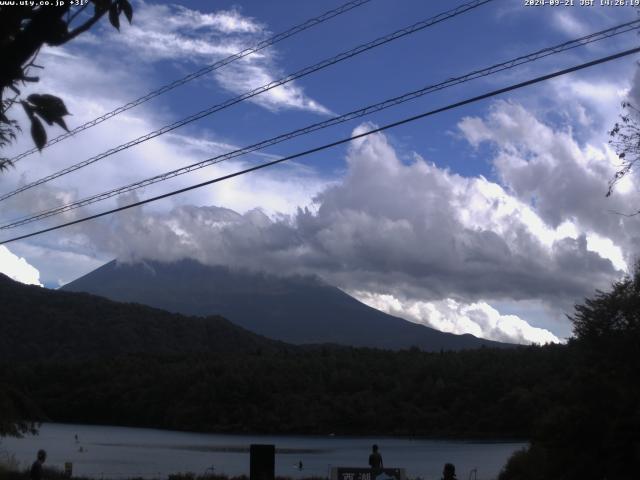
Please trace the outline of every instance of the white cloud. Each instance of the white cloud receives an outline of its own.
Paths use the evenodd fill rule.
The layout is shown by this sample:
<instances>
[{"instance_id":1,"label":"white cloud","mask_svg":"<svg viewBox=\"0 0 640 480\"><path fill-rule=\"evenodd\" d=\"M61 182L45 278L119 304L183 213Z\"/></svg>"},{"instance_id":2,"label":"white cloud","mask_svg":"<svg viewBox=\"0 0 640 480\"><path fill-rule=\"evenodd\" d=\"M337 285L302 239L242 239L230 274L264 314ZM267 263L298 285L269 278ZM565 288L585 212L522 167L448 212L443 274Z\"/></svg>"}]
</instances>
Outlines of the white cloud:
<instances>
[{"instance_id":1,"label":"white cloud","mask_svg":"<svg viewBox=\"0 0 640 480\"><path fill-rule=\"evenodd\" d=\"M135 22L118 33L109 28L103 29L110 41L124 46L129 55L144 63L168 60L188 65L189 70L195 65L204 66L241 51L265 39L270 34L264 25L249 17L245 17L237 10L221 10L210 13L175 5L159 5L142 2L136 10ZM241 94L267 84L285 75L278 69L273 47L250 55L215 71L214 77L224 89L235 94ZM308 111L325 115L331 113L328 109L306 95L302 87L295 82L291 82L286 85L265 92L248 100L275 111L288 108Z\"/></svg>"},{"instance_id":2,"label":"white cloud","mask_svg":"<svg viewBox=\"0 0 640 480\"><path fill-rule=\"evenodd\" d=\"M557 9L553 16L553 23L556 28L571 38L580 37L585 35L590 32L588 26L584 24L575 16L569 11L572 9Z\"/></svg>"},{"instance_id":3,"label":"white cloud","mask_svg":"<svg viewBox=\"0 0 640 480\"><path fill-rule=\"evenodd\" d=\"M212 28L227 34L234 33L260 33L264 31L264 26L251 18L242 16L238 10L221 10L213 13L207 14L181 6L177 6L175 12L164 19L176 29L192 29ZM155 5L156 8L164 8L166 13L166 7Z\"/></svg>"},{"instance_id":4,"label":"white cloud","mask_svg":"<svg viewBox=\"0 0 640 480\"><path fill-rule=\"evenodd\" d=\"M418 301L403 301L393 295L356 291L350 293L364 303L383 312L425 325L438 330L458 334L471 334L481 338L504 342L524 344L533 343L543 344L548 343L559 343L560 339L546 329L533 327L526 321L516 315L503 315L497 310L486 302L463 303L450 298L430 302Z\"/></svg>"},{"instance_id":5,"label":"white cloud","mask_svg":"<svg viewBox=\"0 0 640 480\"><path fill-rule=\"evenodd\" d=\"M609 238L603 237L593 233L588 235L587 236L587 249L597 253L603 258L609 259L616 268L622 271L629 271L629 267L625 259L621 248L617 245Z\"/></svg>"},{"instance_id":6,"label":"white cloud","mask_svg":"<svg viewBox=\"0 0 640 480\"><path fill-rule=\"evenodd\" d=\"M459 124L459 128L470 143L475 146L485 142L491 144L495 150L493 161L496 173L511 195L519 201L531 206L544 224L556 229L566 222L571 222L577 230L587 235L587 247L612 261L616 268L624 268L640 246L640 225L637 221L617 215L612 212L628 212L637 201L635 189L626 187L616 190L612 197L606 198L608 183L616 171L619 160L600 135L594 142L578 143L568 127L550 127L518 103L500 101L495 103L486 118L470 117L464 118ZM630 176L628 183L638 181Z\"/></svg>"},{"instance_id":7,"label":"white cloud","mask_svg":"<svg viewBox=\"0 0 640 480\"><path fill-rule=\"evenodd\" d=\"M221 70L216 72L216 78L223 87L234 93L242 93L253 90L277 80L285 75L276 76L266 67L253 61L239 61ZM255 103L274 111L284 108L306 110L325 115L333 114L330 110L305 95L303 89L293 82L291 82L272 89L251 99Z\"/></svg>"},{"instance_id":8,"label":"white cloud","mask_svg":"<svg viewBox=\"0 0 640 480\"><path fill-rule=\"evenodd\" d=\"M114 32L107 24L101 29L113 43L119 43L131 48L131 55L142 57L144 61L173 60L213 63L217 56L227 56L238 52L267 33L265 26L250 17L244 17L238 10L220 10L208 13L182 6L156 4L140 1L136 8L135 19L133 23L122 28L120 32Z\"/></svg>"},{"instance_id":9,"label":"white cloud","mask_svg":"<svg viewBox=\"0 0 640 480\"><path fill-rule=\"evenodd\" d=\"M2 203L2 222L63 204L239 148L234 143L208 130L195 131L187 129L162 136L105 159L96 164L19 194ZM34 88L40 92L45 91L62 97L73 115L66 122L73 127L127 102L149 89L136 70L124 70L94 61L81 54L51 56L46 49L38 63L43 64L47 73ZM259 204L268 213L294 213L299 205L308 204L315 195L327 185L328 180L311 168L292 162L259 174L247 175L150 206L150 211L161 211L174 205L186 204L222 204L244 213ZM124 142L158 128L167 121L167 112L148 104L129 111L17 163L15 168L0 175L0 191L6 192L111 148L114 144ZM30 245L35 248L20 253L36 264L47 286L67 282L99 264L100 259L111 258L104 252L96 252L88 241L71 243L64 241L71 236L67 230L21 242L19 246ZM275 158L270 153L257 153L213 166L140 190L139 195L146 197L207 180L255 164L257 160ZM113 199L92 207L79 210L16 230L2 231L2 239L32 231L37 227L49 226L113 207L117 202ZM27 132L5 152L10 156L31 148L33 144ZM50 136L56 136L60 131L55 127L47 129ZM67 255L81 254L84 258L72 258ZM112 88L112 81L122 86L116 89ZM23 116L21 110L14 110L17 117ZM35 247L49 251L46 255ZM67 267L65 261L76 265ZM29 124L22 118L23 127Z\"/></svg>"},{"instance_id":10,"label":"white cloud","mask_svg":"<svg viewBox=\"0 0 640 480\"><path fill-rule=\"evenodd\" d=\"M29 259L30 264L39 270L41 283L50 288L56 288L92 271L113 258L94 251L88 246L72 236L65 236L59 243L50 239L40 240L40 245L24 242L11 243L11 249L15 254Z\"/></svg>"},{"instance_id":11,"label":"white cloud","mask_svg":"<svg viewBox=\"0 0 640 480\"><path fill-rule=\"evenodd\" d=\"M19 257L11 252L6 246L0 246L0 272L19 282L27 284L42 286L40 282L40 274L38 270L30 264L29 264L25 258Z\"/></svg>"}]
</instances>

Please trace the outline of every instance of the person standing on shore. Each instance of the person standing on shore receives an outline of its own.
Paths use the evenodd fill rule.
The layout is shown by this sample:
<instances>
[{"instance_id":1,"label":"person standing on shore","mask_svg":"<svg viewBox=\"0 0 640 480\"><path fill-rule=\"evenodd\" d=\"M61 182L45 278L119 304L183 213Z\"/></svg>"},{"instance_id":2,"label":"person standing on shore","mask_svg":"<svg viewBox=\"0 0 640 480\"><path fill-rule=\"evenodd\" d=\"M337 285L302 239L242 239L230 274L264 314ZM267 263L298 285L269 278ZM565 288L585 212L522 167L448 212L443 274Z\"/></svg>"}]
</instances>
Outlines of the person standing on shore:
<instances>
[{"instance_id":1,"label":"person standing on shore","mask_svg":"<svg viewBox=\"0 0 640 480\"><path fill-rule=\"evenodd\" d=\"M451 463L446 463L444 466L442 480L457 480L457 478L455 472L455 466Z\"/></svg>"},{"instance_id":2,"label":"person standing on shore","mask_svg":"<svg viewBox=\"0 0 640 480\"><path fill-rule=\"evenodd\" d=\"M371 468L372 473L372 477L374 478L381 473L384 467L383 464L383 460L381 455L378 450L378 445L374 444L372 447L372 452L369 456L369 464Z\"/></svg>"},{"instance_id":3,"label":"person standing on shore","mask_svg":"<svg viewBox=\"0 0 640 480\"><path fill-rule=\"evenodd\" d=\"M36 461L32 465L30 472L30 480L42 480L43 465L45 461L47 456L46 451L42 449L38 451Z\"/></svg>"}]
</instances>

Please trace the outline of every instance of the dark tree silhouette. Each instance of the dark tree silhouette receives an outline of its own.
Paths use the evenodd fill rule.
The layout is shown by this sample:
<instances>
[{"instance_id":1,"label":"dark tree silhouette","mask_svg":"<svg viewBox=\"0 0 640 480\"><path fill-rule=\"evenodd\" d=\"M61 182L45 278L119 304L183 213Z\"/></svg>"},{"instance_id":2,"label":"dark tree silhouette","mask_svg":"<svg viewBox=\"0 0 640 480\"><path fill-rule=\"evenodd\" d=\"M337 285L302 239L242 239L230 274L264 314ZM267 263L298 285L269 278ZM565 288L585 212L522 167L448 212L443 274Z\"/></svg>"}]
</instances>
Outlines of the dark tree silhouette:
<instances>
[{"instance_id":1,"label":"dark tree silhouette","mask_svg":"<svg viewBox=\"0 0 640 480\"><path fill-rule=\"evenodd\" d=\"M50 126L55 124L65 129L67 128L63 117L69 114L62 99L50 94L33 94L23 99L21 89L27 83L39 81L39 77L32 74L35 69L43 68L34 63L39 51L43 45L54 46L64 45L88 30L104 16L108 15L109 21L118 30L120 26L120 15L123 14L130 23L134 12L128 0L89 0L83 5L73 5L71 1L59 6L27 5L0 6L0 150L14 140L21 129L17 121L10 117L10 109L19 106L23 108L30 122L30 133L35 144L40 150L46 144L47 136L43 121ZM0 171L7 169L11 164L7 158L0 158Z\"/></svg>"},{"instance_id":2,"label":"dark tree silhouette","mask_svg":"<svg viewBox=\"0 0 640 480\"><path fill-rule=\"evenodd\" d=\"M37 430L37 419L42 417L41 412L29 398L13 387L5 383L0 383L0 437L7 436L19 436L29 433L35 433Z\"/></svg>"},{"instance_id":3,"label":"dark tree silhouette","mask_svg":"<svg viewBox=\"0 0 640 480\"><path fill-rule=\"evenodd\" d=\"M59 46L65 44L88 30L106 14L113 26L119 30L121 13L131 22L133 11L129 0L90 0L83 5L73 5L69 2L59 6L29 5L0 6L0 150L16 139L22 128L11 115L12 108L22 106L30 122L30 133L37 147L41 149L48 139L43 121L50 126L54 124L66 129L66 125L63 117L69 114L62 99L50 94L32 94L23 99L21 88L27 83L39 82L39 77L31 74L34 69L42 68L35 64L35 60L42 45ZM17 390L0 385L0 435L18 435L35 431L35 422L16 420L22 418L35 418L33 405ZM7 169L11 164L9 160L0 156L0 171Z\"/></svg>"},{"instance_id":4,"label":"dark tree silhouette","mask_svg":"<svg viewBox=\"0 0 640 480\"><path fill-rule=\"evenodd\" d=\"M592 298L577 306L572 319L575 336L568 346L567 364L569 371L563 390L546 413L537 420L530 448L513 456L501 476L501 480L530 480L548 478L569 479L636 479L640 470L640 416L640 385L637 380L640 376L640 264L636 264L633 274L614 284L610 292L599 292Z\"/></svg>"},{"instance_id":5,"label":"dark tree silhouette","mask_svg":"<svg viewBox=\"0 0 640 480\"><path fill-rule=\"evenodd\" d=\"M576 312L571 318L573 325L574 334L578 340L594 342L617 337L640 339L640 262L635 268L633 274L614 284L611 292L604 292L598 291L593 299L587 299L583 305L576 306Z\"/></svg>"}]
</instances>

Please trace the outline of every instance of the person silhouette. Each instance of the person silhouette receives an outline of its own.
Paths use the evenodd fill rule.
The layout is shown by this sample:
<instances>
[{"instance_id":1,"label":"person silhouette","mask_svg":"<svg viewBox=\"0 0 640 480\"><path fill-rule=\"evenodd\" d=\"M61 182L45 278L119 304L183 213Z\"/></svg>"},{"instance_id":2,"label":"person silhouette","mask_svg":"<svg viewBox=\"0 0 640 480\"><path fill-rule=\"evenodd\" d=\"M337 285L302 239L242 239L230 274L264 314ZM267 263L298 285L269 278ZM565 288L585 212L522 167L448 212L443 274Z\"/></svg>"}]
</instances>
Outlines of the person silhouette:
<instances>
[{"instance_id":1,"label":"person silhouette","mask_svg":"<svg viewBox=\"0 0 640 480\"><path fill-rule=\"evenodd\" d=\"M374 478L381 473L384 467L383 464L383 460L381 455L378 450L378 445L374 444L372 447L372 452L369 456L369 464L371 468L371 473L373 478Z\"/></svg>"},{"instance_id":2,"label":"person silhouette","mask_svg":"<svg viewBox=\"0 0 640 480\"><path fill-rule=\"evenodd\" d=\"M455 472L455 466L451 463L446 463L444 466L442 480L457 480L457 478Z\"/></svg>"},{"instance_id":3,"label":"person silhouette","mask_svg":"<svg viewBox=\"0 0 640 480\"><path fill-rule=\"evenodd\" d=\"M30 480L42 480L42 472L43 468L42 466L46 460L47 455L45 450L40 449L37 453L37 458L32 465L30 472Z\"/></svg>"}]
</instances>

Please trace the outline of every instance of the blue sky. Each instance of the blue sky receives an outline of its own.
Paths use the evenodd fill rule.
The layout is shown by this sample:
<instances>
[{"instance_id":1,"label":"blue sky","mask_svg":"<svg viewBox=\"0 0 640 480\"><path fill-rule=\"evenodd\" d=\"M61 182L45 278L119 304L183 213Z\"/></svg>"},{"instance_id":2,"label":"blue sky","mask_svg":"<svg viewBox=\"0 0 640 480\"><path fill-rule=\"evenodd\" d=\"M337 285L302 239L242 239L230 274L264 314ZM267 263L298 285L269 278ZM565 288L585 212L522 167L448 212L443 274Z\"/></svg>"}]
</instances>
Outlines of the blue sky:
<instances>
[{"instance_id":1,"label":"blue sky","mask_svg":"<svg viewBox=\"0 0 640 480\"><path fill-rule=\"evenodd\" d=\"M503 340L543 342L568 337L571 327L564 317L574 303L622 276L636 257L640 235L637 221L620 219L608 210L625 210L638 196L633 177L610 199L604 199L607 180L615 170L615 156L605 143L622 101L634 92L635 57L627 58L422 120L362 141L149 206L144 209L9 245L2 251L4 271L17 278L21 267L31 281L55 288L115 257L123 259L192 257L206 262L283 272L316 274L382 310L444 330ZM632 7L524 7L522 0L496 0L445 22L373 50L218 113L4 202L3 221L90 195L184 165L431 84L630 20L638 15ZM43 51L39 59L47 73L33 91L48 91L64 98L73 114L67 121L72 127L212 62L341 4L337 1L279 1L135 2L134 23L115 31L106 21L68 46ZM12 171L0 177L0 186L5 192L264 83L459 5L453 1L375 0L284 41L254 57L230 65L20 162ZM638 45L637 32L630 33L439 92L377 114L288 142L253 155L152 186L137 194L139 199L207 179L276 156L287 155L371 128L536 76ZM66 215L67 220L133 199L129 197ZM30 146L25 136L8 153L19 153ZM52 220L11 232L20 233L55 224ZM243 249L248 246L261 252L257 257Z\"/></svg>"}]
</instances>

